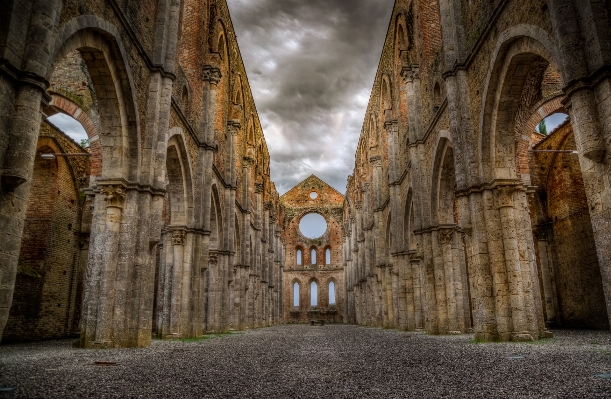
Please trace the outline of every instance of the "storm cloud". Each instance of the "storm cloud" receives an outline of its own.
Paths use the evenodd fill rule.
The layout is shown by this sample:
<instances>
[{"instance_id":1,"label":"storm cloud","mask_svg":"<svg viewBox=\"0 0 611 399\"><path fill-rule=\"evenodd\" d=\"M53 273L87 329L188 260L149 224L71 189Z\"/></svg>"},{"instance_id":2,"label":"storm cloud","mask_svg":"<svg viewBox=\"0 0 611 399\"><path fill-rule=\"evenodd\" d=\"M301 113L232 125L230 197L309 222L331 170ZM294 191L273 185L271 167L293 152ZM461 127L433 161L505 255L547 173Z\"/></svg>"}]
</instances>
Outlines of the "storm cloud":
<instances>
[{"instance_id":1,"label":"storm cloud","mask_svg":"<svg viewBox=\"0 0 611 399\"><path fill-rule=\"evenodd\" d=\"M232 20L271 157L271 177L281 195L311 174L315 174L341 192L345 192L346 180L354 165L354 154L393 6L393 0L228 0Z\"/></svg>"}]
</instances>

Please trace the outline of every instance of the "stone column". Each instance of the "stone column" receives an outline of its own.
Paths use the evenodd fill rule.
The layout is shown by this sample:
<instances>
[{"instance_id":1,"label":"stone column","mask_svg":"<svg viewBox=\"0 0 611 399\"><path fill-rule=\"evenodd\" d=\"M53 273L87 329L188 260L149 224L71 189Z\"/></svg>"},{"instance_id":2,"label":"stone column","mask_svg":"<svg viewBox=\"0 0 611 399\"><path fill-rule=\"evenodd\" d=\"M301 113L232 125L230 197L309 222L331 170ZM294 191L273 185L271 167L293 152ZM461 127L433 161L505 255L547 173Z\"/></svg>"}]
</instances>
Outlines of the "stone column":
<instances>
[{"instance_id":1,"label":"stone column","mask_svg":"<svg viewBox=\"0 0 611 399\"><path fill-rule=\"evenodd\" d=\"M172 259L172 269L170 275L170 292L169 305L170 309L169 316L169 323L170 327L167 336L172 337L181 337L180 323L182 303L183 275L182 269L184 258L185 230L175 230L171 232L172 238L171 237L172 247L171 251Z\"/></svg>"},{"instance_id":2,"label":"stone column","mask_svg":"<svg viewBox=\"0 0 611 399\"><path fill-rule=\"evenodd\" d=\"M505 276L508 286L509 302L503 305L510 308L508 317L511 317L510 332L523 332L526 326L525 303L524 305L523 291L524 289L521 272L520 256L518 250L517 235L516 233L512 195L515 188L505 186L499 187L495 190L495 202L500 214L501 224L498 226L501 230L503 251L505 267L506 271Z\"/></svg>"},{"instance_id":3,"label":"stone column","mask_svg":"<svg viewBox=\"0 0 611 399\"><path fill-rule=\"evenodd\" d=\"M84 310L84 320L81 338L81 347L111 347L116 344L111 340L112 336L117 267L119 262L119 251L122 215L126 194L125 187L121 185L103 185L100 190L101 197L106 203L106 208L102 218L98 219L92 230L92 248L89 259L87 276L91 276L87 283L87 288ZM96 201L98 205L102 205L102 201Z\"/></svg>"},{"instance_id":4,"label":"stone column","mask_svg":"<svg viewBox=\"0 0 611 399\"><path fill-rule=\"evenodd\" d=\"M421 265L421 257L417 255L415 251L410 251L408 254L409 258L413 288L413 299L412 306L408 307L408 330L425 330L424 300L424 286L423 284L424 280ZM409 316L409 312L413 309L413 319Z\"/></svg>"},{"instance_id":5,"label":"stone column","mask_svg":"<svg viewBox=\"0 0 611 399\"><path fill-rule=\"evenodd\" d=\"M551 226L544 225L540 225L535 228L536 242L538 249L538 258L541 271L541 275L545 308L546 312L546 322L551 326L556 325L558 321L557 316L557 294L555 289L554 274L553 238Z\"/></svg>"},{"instance_id":6,"label":"stone column","mask_svg":"<svg viewBox=\"0 0 611 399\"><path fill-rule=\"evenodd\" d=\"M408 118L409 140L410 143L414 143L422 138L421 125L421 95L420 83L419 66L415 64L409 66L405 66L402 68L401 75L405 82L405 89L407 100L407 105L409 112Z\"/></svg>"}]
</instances>

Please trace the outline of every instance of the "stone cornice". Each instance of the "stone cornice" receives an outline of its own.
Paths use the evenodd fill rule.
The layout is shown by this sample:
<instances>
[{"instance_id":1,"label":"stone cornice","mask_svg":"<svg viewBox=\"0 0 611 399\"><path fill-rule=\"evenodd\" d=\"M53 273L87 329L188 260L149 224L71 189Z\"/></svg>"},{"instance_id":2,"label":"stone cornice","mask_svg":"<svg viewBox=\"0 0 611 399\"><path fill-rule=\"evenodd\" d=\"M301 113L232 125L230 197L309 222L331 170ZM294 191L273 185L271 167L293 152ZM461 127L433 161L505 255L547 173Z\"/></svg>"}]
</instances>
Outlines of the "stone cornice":
<instances>
[{"instance_id":1,"label":"stone cornice","mask_svg":"<svg viewBox=\"0 0 611 399\"><path fill-rule=\"evenodd\" d=\"M480 193L487 190L493 190L499 187L510 186L520 190L528 191L529 187L527 187L521 179L494 179L489 182L477 185L473 185L464 189L456 190L455 195L456 197L467 196L473 193Z\"/></svg>"},{"instance_id":2,"label":"stone cornice","mask_svg":"<svg viewBox=\"0 0 611 399\"><path fill-rule=\"evenodd\" d=\"M29 72L23 71L13 65L6 59L0 59L0 74L5 76L11 80L30 85L40 90L43 94L43 102L47 105L51 101L51 97L45 92L50 86L49 80L48 82L45 77Z\"/></svg>"},{"instance_id":3,"label":"stone cornice","mask_svg":"<svg viewBox=\"0 0 611 399\"><path fill-rule=\"evenodd\" d=\"M384 210L388 205L390 202L390 197L389 195L381 206L375 209L374 208L374 212L380 212Z\"/></svg>"},{"instance_id":4,"label":"stone cornice","mask_svg":"<svg viewBox=\"0 0 611 399\"><path fill-rule=\"evenodd\" d=\"M433 117L423 137L415 141L408 144L408 147L415 147L420 144L424 144L435 129L442 115L447 107L447 98L445 98L441 104L438 110Z\"/></svg>"},{"instance_id":5,"label":"stone cornice","mask_svg":"<svg viewBox=\"0 0 611 399\"><path fill-rule=\"evenodd\" d=\"M402 184L404 180L408 173L408 170L411 165L411 160L408 164L408 167L404 169L401 175L398 179L393 182L391 182L387 185L390 186L398 186Z\"/></svg>"},{"instance_id":6,"label":"stone cornice","mask_svg":"<svg viewBox=\"0 0 611 399\"><path fill-rule=\"evenodd\" d=\"M150 185L143 185L136 182L131 182L122 178L116 179L103 179L97 180L96 184L98 188L96 191L98 192L104 186L119 186L123 187L125 191L130 191L135 190L141 192L147 192L155 196L165 196L167 190L163 189L155 188Z\"/></svg>"}]
</instances>

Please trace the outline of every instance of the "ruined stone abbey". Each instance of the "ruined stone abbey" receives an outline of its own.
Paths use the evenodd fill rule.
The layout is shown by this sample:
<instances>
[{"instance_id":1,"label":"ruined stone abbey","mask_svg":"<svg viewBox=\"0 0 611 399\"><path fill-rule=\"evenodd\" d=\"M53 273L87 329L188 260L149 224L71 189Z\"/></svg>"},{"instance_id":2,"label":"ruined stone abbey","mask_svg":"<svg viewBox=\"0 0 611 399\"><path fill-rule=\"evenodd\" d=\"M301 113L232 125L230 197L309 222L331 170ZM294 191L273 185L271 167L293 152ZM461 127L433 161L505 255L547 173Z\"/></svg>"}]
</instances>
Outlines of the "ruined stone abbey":
<instances>
[{"instance_id":1,"label":"ruined stone abbey","mask_svg":"<svg viewBox=\"0 0 611 399\"><path fill-rule=\"evenodd\" d=\"M557 327L608 329L611 312L611 2L584 0L396 0L357 147L354 169L343 195L313 175L280 197L270 177L270 158L225 0L7 0L0 3L0 337L6 342L78 336L81 348L149 346L153 337L169 339L288 323L336 322L441 334L475 333L476 339L492 341L537 340ZM78 144L46 119L61 112L81 123L90 139ZM326 230L310 238L300 227L300 220L311 213L324 218ZM543 119L562 112L568 118L551 132L536 129Z\"/></svg>"}]
</instances>

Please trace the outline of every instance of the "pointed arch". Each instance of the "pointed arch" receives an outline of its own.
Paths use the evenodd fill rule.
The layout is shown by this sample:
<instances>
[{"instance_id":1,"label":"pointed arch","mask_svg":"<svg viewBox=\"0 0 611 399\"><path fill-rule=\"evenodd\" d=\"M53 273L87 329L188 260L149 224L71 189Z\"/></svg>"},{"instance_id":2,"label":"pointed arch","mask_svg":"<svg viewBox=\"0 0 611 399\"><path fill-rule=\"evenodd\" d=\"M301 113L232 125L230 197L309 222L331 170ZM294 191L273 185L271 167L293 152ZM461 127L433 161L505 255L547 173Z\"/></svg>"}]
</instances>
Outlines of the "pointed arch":
<instances>
[{"instance_id":1,"label":"pointed arch","mask_svg":"<svg viewBox=\"0 0 611 399\"><path fill-rule=\"evenodd\" d=\"M408 189L404 206L403 225L403 243L405 250L410 250L411 243L412 239L413 229L412 221L413 203L413 192L411 186Z\"/></svg>"},{"instance_id":2,"label":"pointed arch","mask_svg":"<svg viewBox=\"0 0 611 399\"><path fill-rule=\"evenodd\" d=\"M210 249L222 249L223 237L223 224L221 206L218 189L216 183L213 183L211 191L211 199L210 222L210 227L211 231L210 238Z\"/></svg>"},{"instance_id":3,"label":"pointed arch","mask_svg":"<svg viewBox=\"0 0 611 399\"><path fill-rule=\"evenodd\" d=\"M291 295L293 307L300 307L301 305L301 282L298 278L294 278L291 282Z\"/></svg>"},{"instance_id":4,"label":"pointed arch","mask_svg":"<svg viewBox=\"0 0 611 399\"><path fill-rule=\"evenodd\" d=\"M311 278L308 285L309 291L309 301L310 307L315 307L319 306L319 282L317 278Z\"/></svg>"},{"instance_id":5,"label":"pointed arch","mask_svg":"<svg viewBox=\"0 0 611 399\"><path fill-rule=\"evenodd\" d=\"M369 121L368 135L369 137L369 148L372 148L377 147L378 143L378 131L377 120L376 116L373 112L370 116Z\"/></svg>"},{"instance_id":6,"label":"pointed arch","mask_svg":"<svg viewBox=\"0 0 611 399\"><path fill-rule=\"evenodd\" d=\"M66 23L57 35L56 46L53 52L53 63L48 72L48 79L59 62L70 53L76 50L80 52L87 66L91 78L98 103L100 122L99 134L102 150L102 178L123 178L133 181L139 180L140 170L140 121L135 96L136 92L131 71L122 41L117 29L114 25L96 16L82 16L73 19Z\"/></svg>"},{"instance_id":7,"label":"pointed arch","mask_svg":"<svg viewBox=\"0 0 611 399\"><path fill-rule=\"evenodd\" d=\"M328 306L333 306L337 305L337 290L338 286L337 281L334 277L330 277L327 281L327 302Z\"/></svg>"},{"instance_id":8,"label":"pointed arch","mask_svg":"<svg viewBox=\"0 0 611 399\"><path fill-rule=\"evenodd\" d=\"M381 79L380 96L380 109L382 113L393 108L392 105L392 97L390 80L387 74L383 74Z\"/></svg>"},{"instance_id":9,"label":"pointed arch","mask_svg":"<svg viewBox=\"0 0 611 399\"><path fill-rule=\"evenodd\" d=\"M557 62L558 51L553 39L544 31L536 26L526 25L516 25L499 34L499 39L492 53L491 62L483 92L478 143L478 153L480 169L479 174L485 182L495 178L517 178L515 138L516 116L522 102L522 93L529 83L541 78L536 74L543 73L550 64L554 70L561 71Z\"/></svg>"},{"instance_id":10,"label":"pointed arch","mask_svg":"<svg viewBox=\"0 0 611 399\"><path fill-rule=\"evenodd\" d=\"M177 225L192 226L194 213L193 204L193 186L191 165L184 140L184 133L180 127L175 127L170 130L167 150L166 163L166 167L168 187L167 191L169 195L170 205L170 224Z\"/></svg>"},{"instance_id":11,"label":"pointed arch","mask_svg":"<svg viewBox=\"0 0 611 399\"><path fill-rule=\"evenodd\" d=\"M454 193L455 181L455 174L453 148L450 139L450 134L446 131L442 131L439 135L438 141L436 146L431 186L431 220L433 225L440 224L455 224L455 197Z\"/></svg>"}]
</instances>

